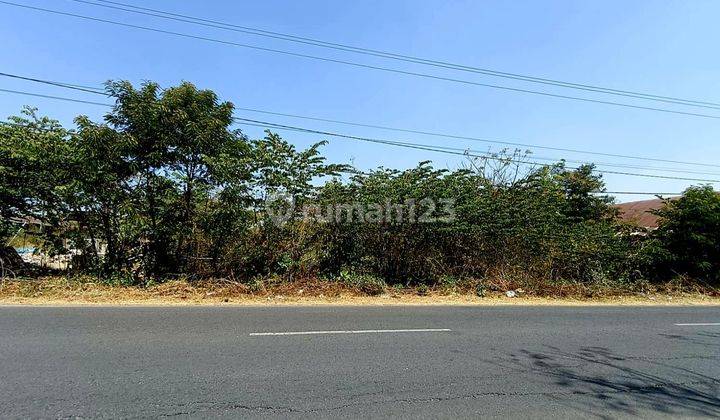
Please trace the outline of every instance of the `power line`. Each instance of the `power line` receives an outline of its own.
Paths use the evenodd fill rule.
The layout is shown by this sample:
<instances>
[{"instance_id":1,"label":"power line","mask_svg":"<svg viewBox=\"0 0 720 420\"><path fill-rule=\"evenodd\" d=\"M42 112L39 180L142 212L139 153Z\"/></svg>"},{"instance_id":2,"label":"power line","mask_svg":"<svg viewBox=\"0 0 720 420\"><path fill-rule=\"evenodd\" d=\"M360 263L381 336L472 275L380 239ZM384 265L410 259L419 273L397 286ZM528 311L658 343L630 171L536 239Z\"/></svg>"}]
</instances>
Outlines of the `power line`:
<instances>
[{"instance_id":1,"label":"power line","mask_svg":"<svg viewBox=\"0 0 720 420\"><path fill-rule=\"evenodd\" d=\"M491 155L478 155L479 151L471 149L456 148L452 147L437 145L429 145L400 141L394 141L378 140L377 143L407 147L411 146L420 150L449 153L466 156L487 158L495 160L506 160L503 158L498 158ZM36 97L109 107L113 105L103 103L56 96L32 93L30 92L0 89L0 92L4 92ZM667 168L647 167L604 163L598 165L613 167L623 167L633 169L648 170L709 175L718 175L713 173L681 170ZM670 179L686 180L691 181L716 182L712 180L707 180L691 178L669 177L657 175L629 173L596 169L595 171L601 173L616 174L634 176L641 176ZM265 127L261 124L272 125L279 129L291 129L295 131L309 132L308 129L295 128L278 124L266 122L257 122L254 124L247 124L255 121L250 119L234 118L237 120L247 121L245 125L256 125L260 127ZM579 161L570 161L563 159L554 159L550 158L536 157L535 159L555 162L563 160L567 162L583 163ZM328 132L312 131L318 134L332 135ZM538 162L530 160L521 163L529 163L542 164ZM348 138L361 139L358 137L352 136L348 136ZM63 87L72 88L67 85L57 85ZM337 136L343 137L338 134L333 134Z\"/></svg>"},{"instance_id":2,"label":"power line","mask_svg":"<svg viewBox=\"0 0 720 420\"><path fill-rule=\"evenodd\" d=\"M307 132L307 129L293 128L282 126L278 124L270 123L261 124L252 122L247 122L241 118L234 118L237 120L242 120L242 125L266 128L269 126L277 126L282 129L286 130L302 132ZM442 150L459 150L461 149L444 148L437 146L430 146L414 143L380 140L375 140L378 142L382 142L382 144L415 146L424 148L427 147L433 147ZM463 153L463 156L481 157L496 160L505 160L526 163L524 164L537 163L531 160L525 161L501 158L491 155L470 155L467 153ZM0 125L4 125L22 128L35 128L42 131L43 129L23 124L5 121L0 121ZM347 173L368 175L368 173L357 170L346 171ZM650 194L654 195L661 194L672 194L670 193L631 193L629 192L621 194ZM68 98L64 98L70 100L74 102L75 101ZM577 169L571 167L568 169Z\"/></svg>"},{"instance_id":3,"label":"power line","mask_svg":"<svg viewBox=\"0 0 720 420\"><path fill-rule=\"evenodd\" d=\"M247 34L337 50L430 66L529 82L612 95L690 106L713 109L720 109L720 103L694 100L637 92L569 82L488 69L417 57L373 49L359 47L294 35L281 33L186 15L106 0L99 0L95 2L84 0L71 0L75 2L170 20Z\"/></svg>"},{"instance_id":4,"label":"power line","mask_svg":"<svg viewBox=\"0 0 720 420\"><path fill-rule=\"evenodd\" d=\"M466 152L461 152L452 150L448 150L442 146L431 146L398 141L385 140L321 131L257 120L236 117L232 120L246 123L251 123L255 125L271 127L278 129L289 130L355 140L402 147L448 154L470 157L527 164L536 162L505 158L489 155L479 155ZM716 183L720 183L720 180L691 178L646 174L628 172L601 170L595 169L594 171L598 173L653 178L690 181ZM88 104L109 107L113 106L109 104L75 99L56 96L4 89L0 89L0 92L10 93L66 101L70 102ZM574 170L579 168L566 166L566 168Z\"/></svg>"},{"instance_id":5,"label":"power line","mask_svg":"<svg viewBox=\"0 0 720 420\"><path fill-rule=\"evenodd\" d=\"M0 76L12 78L39 83L45 84L82 91L95 94L101 94L107 96L100 88L93 87L73 84L65 83L34 78L1 72L0 71Z\"/></svg>"},{"instance_id":6,"label":"power line","mask_svg":"<svg viewBox=\"0 0 720 420\"><path fill-rule=\"evenodd\" d=\"M408 133L443 138L447 138L513 146L583 154L638 160L651 161L686 165L710 167L720 167L720 165L703 163L682 161L629 155L565 148L538 145L532 144L489 139L443 133L392 127L352 122L284 113L275 112L253 108L236 107L237 110L279 116L345 125Z\"/></svg>"},{"instance_id":7,"label":"power line","mask_svg":"<svg viewBox=\"0 0 720 420\"><path fill-rule=\"evenodd\" d=\"M0 89L0 93L1 92L16 94L35 97L65 101L70 102L87 104L108 107L112 107L112 105L110 104L84 100L48 95L34 93L23 91L12 90L6 89Z\"/></svg>"},{"instance_id":8,"label":"power line","mask_svg":"<svg viewBox=\"0 0 720 420\"><path fill-rule=\"evenodd\" d=\"M54 14L130 28L180 37L249 49L332 63L341 64L358 68L368 69L423 78L476 86L557 98L636 109L713 119L720 119L718 115L704 114L653 107L636 105L611 101L578 97L497 85L429 74L366 64L282 50L263 47L196 35L125 23L55 10L19 4L2 0L1 4Z\"/></svg>"},{"instance_id":9,"label":"power line","mask_svg":"<svg viewBox=\"0 0 720 420\"><path fill-rule=\"evenodd\" d=\"M639 160L707 167L720 167L719 165L699 163L619 154L587 151L572 149L537 145L464 136L415 130L352 122L275 112L253 108L238 107L234 109L245 111L264 114L339 124L423 135L444 138L473 141L493 144L497 144L567 152ZM49 80L0 72L0 76L4 76L81 91L96 90L88 92L107 96L107 94L93 87ZM630 168L635 169L660 170L675 172L705 174L710 173L665 168L636 166L596 162L599 165ZM583 163L582 161L564 159L568 162ZM559 159L537 158L548 160L557 160Z\"/></svg>"},{"instance_id":10,"label":"power line","mask_svg":"<svg viewBox=\"0 0 720 420\"><path fill-rule=\"evenodd\" d=\"M71 89L97 94L106 95L106 94L98 91L91 87L84 87L81 85L74 85L66 83L46 80L0 72L0 76L8 77L35 82L45 84ZM626 165L595 162L595 165L628 168L633 169L656 170L680 173L689 173L709 175L720 175L720 174L703 172L692 171L652 167L645 167L633 165ZM442 146L432 146L438 148L442 148L448 150L462 151L467 152L482 153L481 151L464 148L458 148ZM559 159L533 156L535 160L551 161L555 162ZM562 159L570 163L585 163L585 162L574 160ZM422 144L412 143L419 146L423 146Z\"/></svg>"},{"instance_id":11,"label":"power line","mask_svg":"<svg viewBox=\"0 0 720 420\"><path fill-rule=\"evenodd\" d=\"M678 195L682 195L682 193L653 192L629 192L601 191L597 191L592 193L595 194L637 195L651 195L655 196ZM29 128L41 131L51 131L50 129L35 127L29 125L5 121L0 121L0 125L9 126L28 129ZM346 170L341 172L345 173L358 175L358 174L367 176L372 174L368 172L357 170ZM256 124L252 123L244 123L243 125L262 127L266 127L267 125ZM65 130L70 134L73 130Z\"/></svg>"},{"instance_id":12,"label":"power line","mask_svg":"<svg viewBox=\"0 0 720 420\"><path fill-rule=\"evenodd\" d=\"M584 161L543 157L533 156L527 156L526 163L533 163L541 165L547 165L547 163L542 163L537 161L556 163L561 161L565 163L586 164L592 164L596 166L621 168L643 170L658 171L679 173L703 175L720 176L720 173L683 170L678 169L654 167L631 165L616 164L604 162ZM453 147L438 145L429 145L421 143L417 143L404 141L391 141L389 142L420 147L431 147L434 149L439 149L458 152L462 152L465 156L469 153L474 154L483 154L481 156L487 158L493 158L493 154L474 149ZM248 125L263 128L268 126L265 125L245 122L243 125ZM498 157L497 160L501 160L505 158Z\"/></svg>"},{"instance_id":13,"label":"power line","mask_svg":"<svg viewBox=\"0 0 720 420\"><path fill-rule=\"evenodd\" d=\"M533 163L537 162L519 160L511 158L502 158L490 155L479 155L466 152L461 152L450 150L445 148L391 140L376 139L310 129L280 124L264 121L236 117L234 120L240 122L249 122L258 125L263 125L277 129L289 130L328 136L389 145L427 151L471 157L511 162L523 164ZM712 179L703 179L679 177L616 171L602 170L596 170L595 172L606 174L664 179L716 183L720 183L720 180ZM578 167L566 167L575 171Z\"/></svg>"},{"instance_id":14,"label":"power line","mask_svg":"<svg viewBox=\"0 0 720 420\"><path fill-rule=\"evenodd\" d=\"M620 192L614 191L605 191L603 192L598 192L598 194L604 194L627 195L643 195L666 196L679 196L684 193L679 193L657 192L632 192L618 191Z\"/></svg>"}]
</instances>

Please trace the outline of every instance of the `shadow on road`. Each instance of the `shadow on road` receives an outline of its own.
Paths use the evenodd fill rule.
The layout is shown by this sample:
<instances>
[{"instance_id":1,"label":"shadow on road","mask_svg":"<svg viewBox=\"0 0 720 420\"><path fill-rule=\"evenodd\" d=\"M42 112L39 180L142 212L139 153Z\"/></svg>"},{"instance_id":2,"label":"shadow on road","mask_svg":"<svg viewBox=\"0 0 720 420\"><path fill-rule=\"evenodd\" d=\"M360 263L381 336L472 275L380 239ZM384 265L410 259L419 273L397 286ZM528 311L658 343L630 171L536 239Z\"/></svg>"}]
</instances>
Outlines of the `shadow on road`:
<instances>
[{"instance_id":1,"label":"shadow on road","mask_svg":"<svg viewBox=\"0 0 720 420\"><path fill-rule=\"evenodd\" d=\"M499 363L504 367L528 373L550 376L564 391L549 392L545 395L561 404L597 417L612 418L622 415L636 415L651 412L668 416L701 416L720 417L720 379L709 376L683 367L673 366L674 358L626 357L616 354L604 347L584 347L574 352L568 352L555 347L548 347L543 351L522 350ZM708 361L713 365L717 361Z\"/></svg>"}]
</instances>

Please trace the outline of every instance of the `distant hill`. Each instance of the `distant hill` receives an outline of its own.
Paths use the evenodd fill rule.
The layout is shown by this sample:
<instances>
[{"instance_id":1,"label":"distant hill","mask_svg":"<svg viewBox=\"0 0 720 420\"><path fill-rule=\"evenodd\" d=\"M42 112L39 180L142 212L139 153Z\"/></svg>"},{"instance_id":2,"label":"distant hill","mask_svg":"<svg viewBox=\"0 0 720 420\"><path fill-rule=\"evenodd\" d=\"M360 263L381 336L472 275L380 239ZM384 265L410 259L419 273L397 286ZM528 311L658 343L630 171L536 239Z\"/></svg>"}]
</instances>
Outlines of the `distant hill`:
<instances>
[{"instance_id":1,"label":"distant hill","mask_svg":"<svg viewBox=\"0 0 720 420\"><path fill-rule=\"evenodd\" d=\"M638 225L647 228L653 229L658 227L658 217L650 212L653 210L661 209L664 204L663 200L659 199L654 199L650 200L646 200L624 203L615 206L620 210L620 216L624 221L636 223Z\"/></svg>"}]
</instances>

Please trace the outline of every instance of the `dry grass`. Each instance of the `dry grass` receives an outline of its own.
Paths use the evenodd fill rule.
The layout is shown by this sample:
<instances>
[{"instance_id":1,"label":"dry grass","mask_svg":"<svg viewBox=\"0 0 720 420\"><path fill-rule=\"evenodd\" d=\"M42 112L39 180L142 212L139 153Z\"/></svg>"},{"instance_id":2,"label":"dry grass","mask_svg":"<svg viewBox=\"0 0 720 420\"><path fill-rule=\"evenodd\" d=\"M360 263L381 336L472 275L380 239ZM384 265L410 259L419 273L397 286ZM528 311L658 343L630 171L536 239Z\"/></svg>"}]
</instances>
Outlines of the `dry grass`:
<instances>
[{"instance_id":1,"label":"dry grass","mask_svg":"<svg viewBox=\"0 0 720 420\"><path fill-rule=\"evenodd\" d=\"M147 287L106 285L88 278L72 279L58 276L38 279L5 281L0 288L0 304L58 305L89 304L116 305L339 305L684 305L720 305L720 296L667 284L663 287L631 292L613 289L613 292L600 293L602 286L595 287L562 284L555 287L544 286L540 291L553 293L541 295L537 291L521 292L514 298L507 298L503 291L488 291L485 297L474 296L474 289L466 284L425 291L422 297L415 288L388 288L385 294L372 297L364 295L353 287L341 283L316 280L304 280L291 283L277 282L267 282L250 285L223 280L201 282L173 281Z\"/></svg>"}]
</instances>

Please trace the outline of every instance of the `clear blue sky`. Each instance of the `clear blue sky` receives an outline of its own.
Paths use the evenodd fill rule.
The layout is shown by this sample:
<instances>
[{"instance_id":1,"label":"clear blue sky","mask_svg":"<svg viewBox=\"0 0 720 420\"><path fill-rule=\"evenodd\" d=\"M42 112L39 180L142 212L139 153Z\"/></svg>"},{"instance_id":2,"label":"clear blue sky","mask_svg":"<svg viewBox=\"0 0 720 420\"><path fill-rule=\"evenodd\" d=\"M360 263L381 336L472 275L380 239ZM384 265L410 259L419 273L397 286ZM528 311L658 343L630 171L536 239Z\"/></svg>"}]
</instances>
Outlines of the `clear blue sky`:
<instances>
[{"instance_id":1,"label":"clear blue sky","mask_svg":"<svg viewBox=\"0 0 720 420\"><path fill-rule=\"evenodd\" d=\"M166 87L185 80L213 90L237 106L336 119L552 146L720 164L719 120L591 104L417 78L307 60L62 17L0 4L0 38L3 42L0 71L87 85L99 84L108 79L154 80ZM498 70L685 98L720 102L718 41L720 37L720 1L439 1L229 1L124 0L129 3L248 26ZM79 4L69 0L15 0L20 3L239 42L490 83L574 95L582 92L400 63L146 17ZM440 154L328 138L331 143L323 150L332 162L353 163L362 170L379 166L406 168L422 160L433 160L438 167L457 167L463 159ZM240 112L236 115L355 135L498 151L496 146ZM16 114L23 104L38 106L41 112L69 125L76 114L85 114L100 120L105 108L0 93L0 116ZM609 191L679 192L694 182L605 175ZM93 95L1 78L0 87L102 101ZM316 135L282 133L300 148L323 138ZM535 156L574 159L594 159L590 156L537 150ZM595 157L597 161L671 167L667 164ZM634 103L632 99L584 94L588 97ZM720 168L684 167L693 170L720 173ZM666 173L678 176L720 179L716 176ZM619 196L620 202L652 197ZM708 113L712 110L675 107L675 109ZM261 129L245 129L250 136L260 136Z\"/></svg>"}]
</instances>

